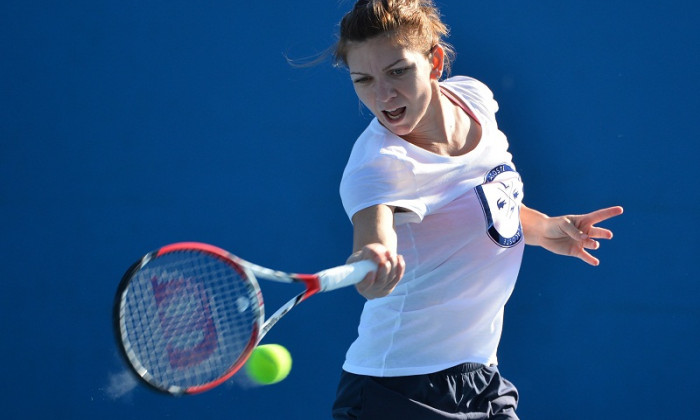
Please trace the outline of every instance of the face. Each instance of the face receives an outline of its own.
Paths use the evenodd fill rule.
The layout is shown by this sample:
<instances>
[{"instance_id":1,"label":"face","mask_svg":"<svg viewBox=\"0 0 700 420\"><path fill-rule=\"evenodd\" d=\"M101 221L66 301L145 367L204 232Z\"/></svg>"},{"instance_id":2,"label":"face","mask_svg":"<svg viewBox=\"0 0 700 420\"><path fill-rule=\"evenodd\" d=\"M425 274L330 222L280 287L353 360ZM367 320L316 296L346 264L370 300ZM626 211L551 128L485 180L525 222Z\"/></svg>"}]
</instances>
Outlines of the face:
<instances>
[{"instance_id":1,"label":"face","mask_svg":"<svg viewBox=\"0 0 700 420\"><path fill-rule=\"evenodd\" d=\"M434 99L434 92L437 92L437 83L442 65L442 55L434 53L430 55L395 45L388 38L379 36L356 44L349 48L346 60L356 94L365 106L370 109L382 125L398 136L409 137L429 128L430 120L430 104Z\"/></svg>"}]
</instances>

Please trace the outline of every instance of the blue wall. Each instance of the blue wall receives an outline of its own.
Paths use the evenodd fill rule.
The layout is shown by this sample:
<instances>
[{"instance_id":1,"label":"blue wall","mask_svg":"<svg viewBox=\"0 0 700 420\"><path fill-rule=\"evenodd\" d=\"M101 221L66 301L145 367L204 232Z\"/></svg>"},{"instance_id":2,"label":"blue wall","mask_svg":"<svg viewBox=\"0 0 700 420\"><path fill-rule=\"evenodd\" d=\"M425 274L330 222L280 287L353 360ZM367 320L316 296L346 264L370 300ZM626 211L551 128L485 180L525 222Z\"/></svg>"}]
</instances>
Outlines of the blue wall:
<instances>
[{"instance_id":1,"label":"blue wall","mask_svg":"<svg viewBox=\"0 0 700 420\"><path fill-rule=\"evenodd\" d=\"M296 362L289 378L276 386L252 388L237 380L198 397L171 399L139 387L116 399L112 393L124 370L112 338L110 311L115 286L128 264L152 248L175 241L198 240L216 244L261 264L290 271L316 271L342 262L350 250L351 232L336 189L353 140L369 120L369 112L360 109L345 72L325 65L297 70L285 63L284 54L298 59L321 51L334 41L335 24L352 3L318 0L301 2L75 1L64 4L7 0L0 7L0 259L3 382L0 388L3 418L272 418L327 419L345 349L353 339L363 300L350 289L310 300L285 318L264 340L288 346ZM603 263L597 268L528 247L516 291L506 310L505 331L500 352L501 369L521 390L520 414L523 419L671 418L694 409L689 403L698 395L699 283L693 274L697 256L699 201L694 183L699 103L698 5L691 1L483 2L441 0L458 54L453 73L475 76L490 85L502 107L498 116L526 185L526 203L551 214L582 212L614 204L625 205L625 215L606 224L617 236L597 252ZM289 288L267 287L270 306L290 296Z\"/></svg>"}]
</instances>

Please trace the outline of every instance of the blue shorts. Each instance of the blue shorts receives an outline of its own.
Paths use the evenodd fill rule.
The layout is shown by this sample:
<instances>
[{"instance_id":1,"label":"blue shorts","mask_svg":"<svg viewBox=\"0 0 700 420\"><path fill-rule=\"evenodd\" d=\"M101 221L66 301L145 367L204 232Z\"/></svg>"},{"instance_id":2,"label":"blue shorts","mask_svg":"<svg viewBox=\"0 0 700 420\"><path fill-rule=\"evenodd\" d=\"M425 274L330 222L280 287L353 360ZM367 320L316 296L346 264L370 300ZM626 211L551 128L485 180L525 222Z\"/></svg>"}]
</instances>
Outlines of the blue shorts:
<instances>
[{"instance_id":1,"label":"blue shorts","mask_svg":"<svg viewBox=\"0 0 700 420\"><path fill-rule=\"evenodd\" d=\"M518 393L514 385L501 376L496 366L488 366L472 363L465 363L439 372L422 375L395 377L374 377L353 374L343 371L338 388L336 400L333 406L333 418L337 420L357 419L362 420L401 420L488 419L517 420L516 410L518 399Z\"/></svg>"}]
</instances>

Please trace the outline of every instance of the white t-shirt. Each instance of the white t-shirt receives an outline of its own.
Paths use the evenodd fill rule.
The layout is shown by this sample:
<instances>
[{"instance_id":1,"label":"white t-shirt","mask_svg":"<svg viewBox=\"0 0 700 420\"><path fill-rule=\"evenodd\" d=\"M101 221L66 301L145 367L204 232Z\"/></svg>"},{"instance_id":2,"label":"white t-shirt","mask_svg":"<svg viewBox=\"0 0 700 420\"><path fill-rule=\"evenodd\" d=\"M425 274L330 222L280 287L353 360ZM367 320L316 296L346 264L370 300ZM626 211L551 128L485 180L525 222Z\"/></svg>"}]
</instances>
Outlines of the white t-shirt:
<instances>
[{"instance_id":1,"label":"white t-shirt","mask_svg":"<svg viewBox=\"0 0 700 420\"><path fill-rule=\"evenodd\" d=\"M431 373L465 362L497 364L496 353L501 334L504 306L512 293L520 266L524 244L518 212L523 195L523 185L512 161L505 135L499 131L495 117L498 107L490 90L479 81L466 77L453 77L441 83L441 88L459 99L471 111L482 127L482 136L476 148L464 155L452 157L438 155L411 144L390 132L374 119L355 143L341 181L340 192L344 207L350 219L359 210L378 204L395 206L407 211L396 211L394 223L398 238L398 251L406 260L406 273L391 295L365 302L357 338L348 351L343 369L352 373L375 376L400 376Z\"/></svg>"}]
</instances>

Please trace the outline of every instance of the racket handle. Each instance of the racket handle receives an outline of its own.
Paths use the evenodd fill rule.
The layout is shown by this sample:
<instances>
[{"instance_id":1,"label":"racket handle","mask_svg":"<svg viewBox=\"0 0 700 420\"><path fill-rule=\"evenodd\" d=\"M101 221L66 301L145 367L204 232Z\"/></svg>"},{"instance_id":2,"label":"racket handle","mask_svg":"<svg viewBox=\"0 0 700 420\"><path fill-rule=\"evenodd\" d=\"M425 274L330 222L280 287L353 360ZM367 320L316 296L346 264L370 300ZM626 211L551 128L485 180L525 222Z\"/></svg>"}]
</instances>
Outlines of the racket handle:
<instances>
[{"instance_id":1,"label":"racket handle","mask_svg":"<svg viewBox=\"0 0 700 420\"><path fill-rule=\"evenodd\" d=\"M368 260L363 260L353 263L328 269L317 273L320 283L321 291L328 291L356 284L363 280L368 273L377 269L376 263Z\"/></svg>"}]
</instances>

